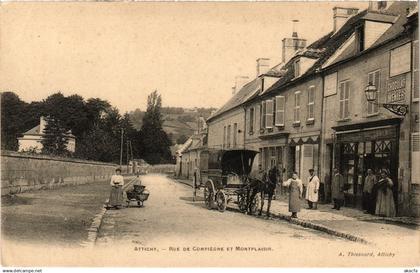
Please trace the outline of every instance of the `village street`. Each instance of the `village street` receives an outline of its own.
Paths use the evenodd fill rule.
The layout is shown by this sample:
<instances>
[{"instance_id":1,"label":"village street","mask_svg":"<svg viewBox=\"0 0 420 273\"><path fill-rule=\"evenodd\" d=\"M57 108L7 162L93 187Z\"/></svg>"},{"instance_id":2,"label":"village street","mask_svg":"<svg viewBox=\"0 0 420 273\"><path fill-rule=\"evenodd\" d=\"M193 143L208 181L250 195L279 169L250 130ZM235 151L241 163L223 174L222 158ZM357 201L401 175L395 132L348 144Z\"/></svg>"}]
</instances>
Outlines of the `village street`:
<instances>
[{"instance_id":1,"label":"village street","mask_svg":"<svg viewBox=\"0 0 420 273\"><path fill-rule=\"evenodd\" d=\"M112 247L127 256L137 253L139 257L153 257L153 254L161 253L158 264L154 259L130 260L138 266L144 264L153 265L189 265L204 266L227 265L238 266L242 264L264 266L292 266L315 265L324 257L337 257L332 263L339 265L348 264L352 261L374 263L379 261L392 264L392 257L377 257L378 251L389 251L395 254L404 255L398 247L392 250L388 247L384 248L353 242L310 229L291 224L283 220L270 220L247 215L229 210L222 213L216 210L208 210L200 197L198 201L193 202L191 188L161 175L148 175L141 178L143 184L150 193L150 197L143 208L132 207L120 210L108 210L103 219L96 244L99 249L108 249ZM304 265L301 259L294 259L289 257L298 257L300 252L307 248L313 249L315 255L304 256ZM374 257L363 257L357 256L349 258L349 251L356 255L373 252ZM119 260L113 260L108 263L119 264ZM340 259L340 251L347 259Z\"/></svg>"},{"instance_id":2,"label":"village street","mask_svg":"<svg viewBox=\"0 0 420 273\"><path fill-rule=\"evenodd\" d=\"M387 224L364 223L355 219L346 220L338 217L334 220L336 226L357 227L358 231L365 228L375 243L363 244L297 225L278 218L269 219L243 214L231 209L222 213L216 210L207 210L202 199L202 192L198 193L198 200L193 203L191 187L161 174L151 174L139 177L142 183L150 193L149 199L144 203L144 207L138 207L133 202L131 207L118 210L103 210L103 205L109 194L109 185L107 181L18 194L2 201L2 227L3 243L8 246L8 251L2 254L5 264L26 265L30 264L45 265L45 261L41 257L54 257L47 264L58 266L63 265L130 266L316 266L328 257L337 257L329 261L332 266L356 265L360 266L372 264L394 265L395 258L399 257L414 263L418 252L418 230ZM103 215L100 221L93 240L89 243L92 225L97 215ZM308 249L315 254L302 256L302 249ZM31 253L19 256L19 262L15 264L16 253ZM273 214L281 202L273 201ZM303 208L301 214L303 219L310 212ZM126 177L127 187L133 181L133 177ZM321 219L321 214L326 212L319 211L314 217ZM229 207L234 208L237 204L233 204Z\"/></svg>"}]
</instances>

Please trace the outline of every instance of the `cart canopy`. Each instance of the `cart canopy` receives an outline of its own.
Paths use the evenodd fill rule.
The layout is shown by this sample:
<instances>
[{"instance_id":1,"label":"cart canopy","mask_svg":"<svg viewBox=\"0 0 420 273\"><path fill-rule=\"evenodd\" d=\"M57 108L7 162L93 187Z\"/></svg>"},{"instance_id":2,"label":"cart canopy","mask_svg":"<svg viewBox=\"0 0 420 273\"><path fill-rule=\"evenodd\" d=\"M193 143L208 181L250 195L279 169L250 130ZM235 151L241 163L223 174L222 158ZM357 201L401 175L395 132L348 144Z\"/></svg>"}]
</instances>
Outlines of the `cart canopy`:
<instances>
[{"instance_id":1,"label":"cart canopy","mask_svg":"<svg viewBox=\"0 0 420 273\"><path fill-rule=\"evenodd\" d=\"M224 151L221 158L221 168L223 173L227 173L231 172L235 173L239 175L248 175L251 171L252 166L255 156L259 152L251 150L247 150L241 149L243 150L232 150Z\"/></svg>"}]
</instances>

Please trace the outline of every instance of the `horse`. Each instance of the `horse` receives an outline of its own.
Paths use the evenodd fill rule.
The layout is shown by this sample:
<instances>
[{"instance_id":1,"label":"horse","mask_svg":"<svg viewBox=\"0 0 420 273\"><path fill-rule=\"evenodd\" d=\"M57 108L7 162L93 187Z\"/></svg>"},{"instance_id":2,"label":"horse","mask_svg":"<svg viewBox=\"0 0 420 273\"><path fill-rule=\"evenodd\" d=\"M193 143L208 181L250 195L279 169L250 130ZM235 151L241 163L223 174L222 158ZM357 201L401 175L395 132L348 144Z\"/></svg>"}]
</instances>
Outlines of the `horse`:
<instances>
[{"instance_id":1,"label":"horse","mask_svg":"<svg viewBox=\"0 0 420 273\"><path fill-rule=\"evenodd\" d=\"M268 218L270 215L270 210L272 198L274 194L277 185L276 180L277 170L278 169L274 168L269 171L268 177L264 174L261 179L253 178L249 178L248 189L247 196L250 198L247 198L247 210L250 215L251 211L252 202L257 194L260 193L261 199L261 206L258 215L262 215L264 204L265 195L267 194L268 196L267 213Z\"/></svg>"}]
</instances>

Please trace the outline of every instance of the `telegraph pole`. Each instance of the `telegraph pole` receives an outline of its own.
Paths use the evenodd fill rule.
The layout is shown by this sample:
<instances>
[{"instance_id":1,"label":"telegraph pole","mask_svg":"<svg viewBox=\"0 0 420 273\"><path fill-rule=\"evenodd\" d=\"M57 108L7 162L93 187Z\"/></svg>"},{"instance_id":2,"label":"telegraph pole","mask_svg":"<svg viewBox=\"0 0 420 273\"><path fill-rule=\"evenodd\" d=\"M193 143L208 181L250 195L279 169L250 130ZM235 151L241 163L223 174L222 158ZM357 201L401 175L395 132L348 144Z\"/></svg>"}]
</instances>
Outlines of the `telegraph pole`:
<instances>
[{"instance_id":1,"label":"telegraph pole","mask_svg":"<svg viewBox=\"0 0 420 273\"><path fill-rule=\"evenodd\" d=\"M121 132L121 139L120 154L120 168L122 168L122 163L123 147L123 134L124 130L122 127Z\"/></svg>"},{"instance_id":2,"label":"telegraph pole","mask_svg":"<svg viewBox=\"0 0 420 273\"><path fill-rule=\"evenodd\" d=\"M127 140L126 143L127 148L126 153L127 153L126 157L127 165L127 173L129 173L129 140Z\"/></svg>"}]
</instances>

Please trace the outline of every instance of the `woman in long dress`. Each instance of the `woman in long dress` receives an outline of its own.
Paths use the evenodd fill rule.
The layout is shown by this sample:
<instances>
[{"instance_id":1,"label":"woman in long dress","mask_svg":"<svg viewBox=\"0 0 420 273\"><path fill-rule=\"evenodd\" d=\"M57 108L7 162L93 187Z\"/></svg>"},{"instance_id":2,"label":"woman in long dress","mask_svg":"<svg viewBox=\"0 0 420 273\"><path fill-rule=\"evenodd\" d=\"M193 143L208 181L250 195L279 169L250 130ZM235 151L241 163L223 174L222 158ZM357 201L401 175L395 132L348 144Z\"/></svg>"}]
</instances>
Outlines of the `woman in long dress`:
<instances>
[{"instance_id":1,"label":"woman in long dress","mask_svg":"<svg viewBox=\"0 0 420 273\"><path fill-rule=\"evenodd\" d=\"M110 186L111 184L111 189L109 201L109 207L113 207L117 209L123 206L123 192L122 187L124 184L124 180L122 175L121 174L121 169L117 168L116 170L116 174L112 175L111 177Z\"/></svg>"},{"instance_id":2,"label":"woman in long dress","mask_svg":"<svg viewBox=\"0 0 420 273\"><path fill-rule=\"evenodd\" d=\"M303 187L302 181L299 178L296 172L293 172L292 178L288 179L288 180L283 182L282 185L289 188L289 212L293 213L292 214L291 217L293 218L297 218L297 214L300 210L300 205L302 197Z\"/></svg>"},{"instance_id":3,"label":"woman in long dress","mask_svg":"<svg viewBox=\"0 0 420 273\"><path fill-rule=\"evenodd\" d=\"M389 217L395 217L396 215L395 205L394 200L392 188L393 188L393 181L389 177L389 173L387 169L382 169L380 173L381 179L377 182L378 186L377 194L376 207L375 214L380 216Z\"/></svg>"}]
</instances>

